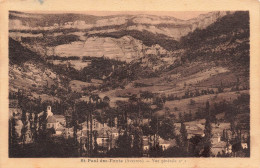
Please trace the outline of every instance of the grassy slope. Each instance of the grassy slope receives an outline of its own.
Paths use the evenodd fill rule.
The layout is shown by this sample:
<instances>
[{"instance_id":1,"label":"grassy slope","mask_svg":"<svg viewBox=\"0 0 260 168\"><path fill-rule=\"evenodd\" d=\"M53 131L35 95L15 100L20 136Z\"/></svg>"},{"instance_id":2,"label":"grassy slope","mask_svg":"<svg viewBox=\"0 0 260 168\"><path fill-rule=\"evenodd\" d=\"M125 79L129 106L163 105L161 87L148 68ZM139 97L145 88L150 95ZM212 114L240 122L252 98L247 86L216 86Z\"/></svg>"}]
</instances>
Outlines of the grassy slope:
<instances>
[{"instance_id":1,"label":"grassy slope","mask_svg":"<svg viewBox=\"0 0 260 168\"><path fill-rule=\"evenodd\" d=\"M169 101L166 102L165 107L169 107L171 113L178 117L178 113L185 113L183 112L189 113L190 110L194 115L195 113L199 107L203 107L204 108L206 104L206 101L209 100L209 103L212 105L223 100L230 101L232 101L237 98L240 94L245 93L249 94L249 91L247 90L243 90L245 91L240 91L239 93L235 92L229 92L221 93L217 95L205 95L191 98L179 100ZM195 103L194 105L190 105L190 101L191 99L195 101ZM164 111L160 111L156 114L162 115ZM173 109L176 107L179 109L177 111Z\"/></svg>"}]
</instances>

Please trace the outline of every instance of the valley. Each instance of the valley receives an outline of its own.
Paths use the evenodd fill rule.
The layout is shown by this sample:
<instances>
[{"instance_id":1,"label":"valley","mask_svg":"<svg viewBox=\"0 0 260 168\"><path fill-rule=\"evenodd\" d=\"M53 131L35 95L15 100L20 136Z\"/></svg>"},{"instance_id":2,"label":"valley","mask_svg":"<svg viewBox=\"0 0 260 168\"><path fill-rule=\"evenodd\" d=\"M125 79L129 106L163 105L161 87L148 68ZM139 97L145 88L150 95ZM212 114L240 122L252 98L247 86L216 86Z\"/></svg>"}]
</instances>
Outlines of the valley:
<instances>
[{"instance_id":1,"label":"valley","mask_svg":"<svg viewBox=\"0 0 260 168\"><path fill-rule=\"evenodd\" d=\"M46 109L47 105L52 107L54 115L62 115L66 117L66 129L74 129L74 136L81 131L83 136L84 121L88 123L86 130L90 129L89 124L93 125L92 120L109 125L108 129L118 129L119 135L121 129L134 136L141 136L153 137L153 146L156 150L156 141L160 142L167 140L174 140L180 150L182 146L178 140L178 136L171 135L172 130L180 133L184 126L189 132L189 143L193 143L192 138L199 136L203 139L202 132L206 133L206 125L212 125L212 135L216 136L225 131L231 131L230 139L226 138L226 133L223 141L235 143L248 141L248 138L242 139L241 131L245 135L249 135L249 123L239 122L242 116L247 121L250 113L249 104L250 91L249 78L250 47L249 42L249 17L248 12L239 11L235 12L210 12L189 20L182 20L172 17L148 15L123 15L101 16L78 14L37 14L22 12L10 11L9 20L9 99L17 99L29 102L22 104L23 111L31 110L36 116ZM198 146L193 148L190 157L203 155L195 150ZM109 149L122 150L119 145L111 148L112 140ZM192 127L199 127L197 133L192 132ZM91 156L90 148L86 153L86 156ZM155 125L162 127L159 132ZM172 127L165 126L164 123L169 123ZM107 152L114 156L113 150ZM149 156L158 156L150 152ZM218 152L213 154L210 156L217 156ZM102 156L98 151L96 156ZM249 154L244 152L241 156Z\"/></svg>"}]
</instances>

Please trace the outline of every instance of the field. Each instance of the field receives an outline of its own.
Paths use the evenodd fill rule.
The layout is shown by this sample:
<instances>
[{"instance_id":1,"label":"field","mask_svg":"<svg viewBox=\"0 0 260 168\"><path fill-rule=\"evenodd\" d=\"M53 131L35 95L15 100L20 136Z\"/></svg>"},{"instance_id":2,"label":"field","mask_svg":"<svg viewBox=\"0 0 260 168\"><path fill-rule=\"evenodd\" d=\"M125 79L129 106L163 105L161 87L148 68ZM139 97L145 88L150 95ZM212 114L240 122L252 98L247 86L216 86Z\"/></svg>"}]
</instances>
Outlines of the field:
<instances>
[{"instance_id":1,"label":"field","mask_svg":"<svg viewBox=\"0 0 260 168\"><path fill-rule=\"evenodd\" d=\"M167 106L170 110L170 113L176 115L174 116L178 116L179 112L183 114L184 112L189 113L190 110L193 115L197 110L200 107L204 108L206 104L206 101L209 101L210 104L213 104L219 102L223 100L229 101L233 101L235 99L242 93L249 93L248 89L243 91L240 91L240 93L234 92L228 92L222 93L215 95L216 94L210 95L206 95L190 98L179 100L170 101L166 101L165 106L166 108ZM162 111L157 112L158 115L163 115L164 113L163 109ZM192 106L190 102L191 99L195 101L195 102Z\"/></svg>"}]
</instances>

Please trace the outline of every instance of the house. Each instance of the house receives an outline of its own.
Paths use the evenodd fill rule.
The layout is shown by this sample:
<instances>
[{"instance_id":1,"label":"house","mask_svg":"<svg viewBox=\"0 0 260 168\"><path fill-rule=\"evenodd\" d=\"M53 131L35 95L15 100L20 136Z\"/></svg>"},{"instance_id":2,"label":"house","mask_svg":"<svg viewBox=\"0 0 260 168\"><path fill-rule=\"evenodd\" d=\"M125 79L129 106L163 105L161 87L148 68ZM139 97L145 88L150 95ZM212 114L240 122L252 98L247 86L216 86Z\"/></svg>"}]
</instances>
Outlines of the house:
<instances>
[{"instance_id":1,"label":"house","mask_svg":"<svg viewBox=\"0 0 260 168\"><path fill-rule=\"evenodd\" d=\"M51 110L51 106L47 106L47 111L46 109L47 115L47 119L49 116L53 116L53 114ZM38 116L39 118L43 116L44 115L44 111L43 111L39 113L38 112Z\"/></svg>"},{"instance_id":2,"label":"house","mask_svg":"<svg viewBox=\"0 0 260 168\"><path fill-rule=\"evenodd\" d=\"M60 122L57 122L55 117L53 116L49 116L47 119L47 129L54 128L55 130L60 126L59 123Z\"/></svg>"},{"instance_id":3,"label":"house","mask_svg":"<svg viewBox=\"0 0 260 168\"><path fill-rule=\"evenodd\" d=\"M174 139L172 140L164 140L163 138L159 137L159 143L163 150L165 150L176 145L176 141Z\"/></svg>"},{"instance_id":4,"label":"house","mask_svg":"<svg viewBox=\"0 0 260 168\"><path fill-rule=\"evenodd\" d=\"M145 124L149 124L150 120L149 122L149 119L143 119L142 122L143 126Z\"/></svg>"},{"instance_id":5,"label":"house","mask_svg":"<svg viewBox=\"0 0 260 168\"><path fill-rule=\"evenodd\" d=\"M220 142L221 141L221 137L219 133L215 134L212 136L212 144L216 144Z\"/></svg>"},{"instance_id":6,"label":"house","mask_svg":"<svg viewBox=\"0 0 260 168\"><path fill-rule=\"evenodd\" d=\"M221 141L221 138L219 133L215 134L214 134L211 140L212 144L211 151L213 154L213 155L218 156L216 155L221 154L225 152L226 151L227 143L223 141Z\"/></svg>"},{"instance_id":7,"label":"house","mask_svg":"<svg viewBox=\"0 0 260 168\"><path fill-rule=\"evenodd\" d=\"M99 146L103 146L109 144L107 142L109 138L109 137L106 131L105 130L101 130L98 132L97 139L97 143Z\"/></svg>"},{"instance_id":8,"label":"house","mask_svg":"<svg viewBox=\"0 0 260 168\"><path fill-rule=\"evenodd\" d=\"M62 126L58 127L55 131L56 131L56 135L62 135L63 131L64 133L65 128Z\"/></svg>"},{"instance_id":9,"label":"house","mask_svg":"<svg viewBox=\"0 0 260 168\"><path fill-rule=\"evenodd\" d=\"M61 135L65 138L72 138L73 136L73 127L71 128L64 128L64 130L63 130Z\"/></svg>"},{"instance_id":10,"label":"house","mask_svg":"<svg viewBox=\"0 0 260 168\"><path fill-rule=\"evenodd\" d=\"M61 115L53 115L52 111L51 110L51 106L47 106L47 129L55 128L53 129L56 131L56 135L61 135L63 133L65 124L65 117ZM38 114L39 117L43 116L44 112L42 112Z\"/></svg>"},{"instance_id":11,"label":"house","mask_svg":"<svg viewBox=\"0 0 260 168\"><path fill-rule=\"evenodd\" d=\"M149 147L149 137L145 136L143 136L143 149L144 153L148 153Z\"/></svg>"},{"instance_id":12,"label":"house","mask_svg":"<svg viewBox=\"0 0 260 168\"><path fill-rule=\"evenodd\" d=\"M93 130L97 130L97 131L103 128L108 128L108 127L107 123L103 123L103 124L98 121L99 120L93 119L93 127L92 125Z\"/></svg>"},{"instance_id":13,"label":"house","mask_svg":"<svg viewBox=\"0 0 260 168\"><path fill-rule=\"evenodd\" d=\"M161 145L162 150L166 150L171 147L176 146L176 141L174 139L166 140L160 137L155 138L158 140L160 147ZM154 140L151 136L149 141L149 137L147 136L143 136L143 150L144 154L148 154L148 152L151 144L152 146L154 142Z\"/></svg>"},{"instance_id":14,"label":"house","mask_svg":"<svg viewBox=\"0 0 260 168\"><path fill-rule=\"evenodd\" d=\"M95 130L98 131L103 128L107 129L111 128L106 124L108 123L101 124L103 123L100 123L97 119L93 119L92 122L92 130L95 131ZM81 124L82 128L82 130L86 130L89 129L90 131L90 123L87 123L86 121Z\"/></svg>"},{"instance_id":15,"label":"house","mask_svg":"<svg viewBox=\"0 0 260 168\"><path fill-rule=\"evenodd\" d=\"M232 145L224 141L221 141L221 137L219 133L215 133L217 134L214 134L211 140L212 140L212 144L211 151L213 155L217 156L219 154L231 154L232 152Z\"/></svg>"},{"instance_id":16,"label":"house","mask_svg":"<svg viewBox=\"0 0 260 168\"><path fill-rule=\"evenodd\" d=\"M96 132L96 140L100 153L101 151L103 152L108 150L111 148L115 147L117 138L119 137L119 132L117 128L115 127L109 127L106 122L103 124L98 121L99 120L93 119L92 121L93 141L92 141L94 144L94 139L95 137L94 132ZM90 131L90 125L88 126L89 123L85 122L81 124L82 128L82 130L79 130L78 133L78 141L88 137L87 132ZM83 143L84 143L84 141L80 142ZM72 131L72 135L73 137L73 133Z\"/></svg>"},{"instance_id":17,"label":"house","mask_svg":"<svg viewBox=\"0 0 260 168\"><path fill-rule=\"evenodd\" d=\"M107 152L110 148L112 148L111 144L112 140L109 136L109 132L107 130L103 129L102 129L98 131L97 135L96 140L98 147L98 152L101 153Z\"/></svg>"},{"instance_id":18,"label":"house","mask_svg":"<svg viewBox=\"0 0 260 168\"><path fill-rule=\"evenodd\" d=\"M220 142L212 144L211 151L214 156L217 156L219 154L225 153L229 151L229 149L226 142L222 141L220 141Z\"/></svg>"},{"instance_id":19,"label":"house","mask_svg":"<svg viewBox=\"0 0 260 168\"><path fill-rule=\"evenodd\" d=\"M202 129L196 125L192 125L194 126L186 126L187 134L188 134L187 139L191 139L193 137L197 135L198 136L204 137L205 136L204 131L204 129Z\"/></svg>"},{"instance_id":20,"label":"house","mask_svg":"<svg viewBox=\"0 0 260 168\"><path fill-rule=\"evenodd\" d=\"M119 133L117 128L114 127L110 129L112 136L113 139L117 139L119 137Z\"/></svg>"},{"instance_id":21,"label":"house","mask_svg":"<svg viewBox=\"0 0 260 168\"><path fill-rule=\"evenodd\" d=\"M61 125L65 126L66 125L66 121L64 116L62 115L52 115L57 119L55 120L61 124Z\"/></svg>"},{"instance_id":22,"label":"house","mask_svg":"<svg viewBox=\"0 0 260 168\"><path fill-rule=\"evenodd\" d=\"M53 116L49 116L47 119L47 127L48 129L53 128L56 130L54 131L62 131L64 128L64 122L60 122L59 119L58 120L54 114Z\"/></svg>"},{"instance_id":23,"label":"house","mask_svg":"<svg viewBox=\"0 0 260 168\"><path fill-rule=\"evenodd\" d=\"M230 144L228 144L225 150L226 155L227 154L231 154L232 152L232 145Z\"/></svg>"}]
</instances>

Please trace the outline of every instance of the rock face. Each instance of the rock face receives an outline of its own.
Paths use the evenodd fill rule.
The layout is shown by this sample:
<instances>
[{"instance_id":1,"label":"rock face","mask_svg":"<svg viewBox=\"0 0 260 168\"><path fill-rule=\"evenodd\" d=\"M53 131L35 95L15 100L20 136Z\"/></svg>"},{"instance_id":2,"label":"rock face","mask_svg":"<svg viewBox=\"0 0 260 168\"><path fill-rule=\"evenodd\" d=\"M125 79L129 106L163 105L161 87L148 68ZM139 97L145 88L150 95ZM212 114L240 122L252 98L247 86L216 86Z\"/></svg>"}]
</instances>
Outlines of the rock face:
<instances>
[{"instance_id":1,"label":"rock face","mask_svg":"<svg viewBox=\"0 0 260 168\"><path fill-rule=\"evenodd\" d=\"M44 56L56 55L59 56L77 56L106 57L129 62L133 60L138 59L148 54L153 53L153 55L158 54L158 50L162 52L166 52L166 50L174 50L173 45L182 37L192 32L197 29L204 29L211 24L220 18L231 12L211 12L189 20L181 20L173 17L146 15L123 15L101 16L96 16L80 14L39 14L16 12L12 11L9 16L10 20L9 21L10 37L20 42L25 47Z\"/></svg>"},{"instance_id":2,"label":"rock face","mask_svg":"<svg viewBox=\"0 0 260 168\"><path fill-rule=\"evenodd\" d=\"M201 15L196 18L188 20L183 20L177 19L173 17L162 16L144 15L129 15L123 16L119 15L105 16L107 17L98 16L94 16L79 14L51 14L45 15L11 12L10 13L9 30L20 30L41 31L45 31L65 29L74 29L77 31L81 31L88 32L88 34L107 33L116 32L120 30L134 30L141 31L145 30L151 32L155 34L162 34L170 37L175 40L179 40L181 37L186 35L196 29L204 29L209 25L213 23L219 18L224 16L230 12L222 11L224 12L212 12L205 14Z\"/></svg>"},{"instance_id":3,"label":"rock face","mask_svg":"<svg viewBox=\"0 0 260 168\"><path fill-rule=\"evenodd\" d=\"M140 41L133 38L129 36L125 36L123 37L118 39L107 37L91 37L86 39L86 41L78 41L67 44L60 45L55 47L55 53L56 55L65 56L82 56L101 57L103 56L112 59L116 59L123 60L129 62L142 56L142 53L140 52L142 48L142 44Z\"/></svg>"}]
</instances>

